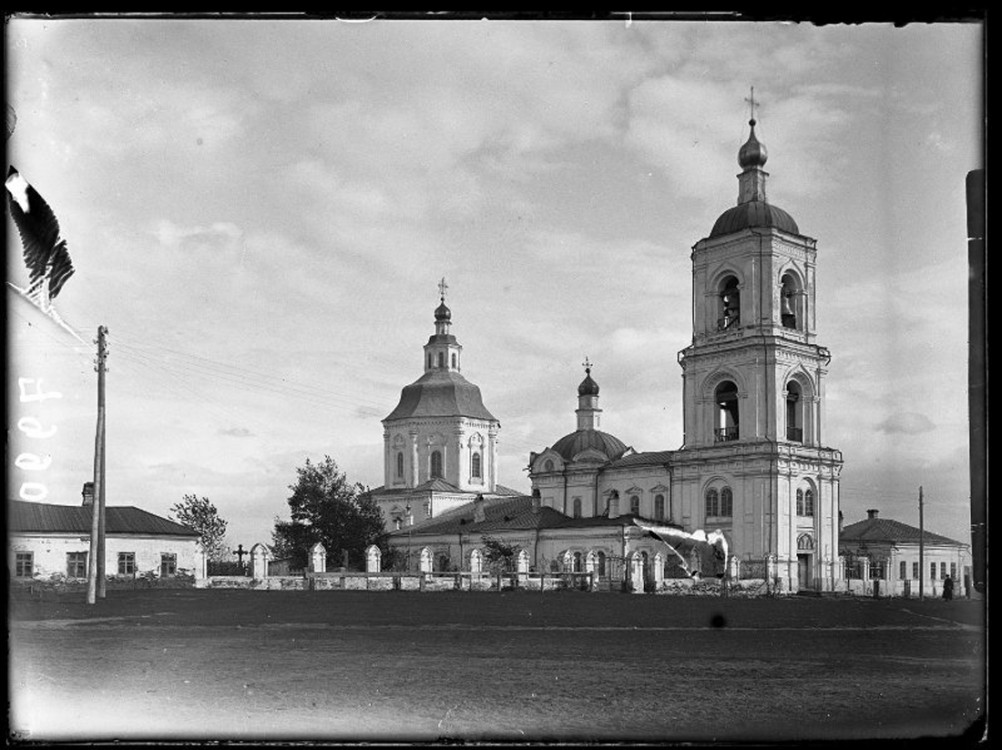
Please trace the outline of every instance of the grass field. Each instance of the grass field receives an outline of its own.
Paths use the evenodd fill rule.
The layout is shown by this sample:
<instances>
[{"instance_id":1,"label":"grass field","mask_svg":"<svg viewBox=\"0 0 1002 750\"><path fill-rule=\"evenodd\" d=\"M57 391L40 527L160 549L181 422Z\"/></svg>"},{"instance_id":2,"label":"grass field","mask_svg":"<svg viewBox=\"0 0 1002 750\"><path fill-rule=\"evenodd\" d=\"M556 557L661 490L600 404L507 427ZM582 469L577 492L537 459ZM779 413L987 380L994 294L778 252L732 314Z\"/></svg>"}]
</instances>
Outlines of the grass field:
<instances>
[{"instance_id":1,"label":"grass field","mask_svg":"<svg viewBox=\"0 0 1002 750\"><path fill-rule=\"evenodd\" d=\"M88 607L76 597L50 601L13 601L10 614L11 730L30 739L326 739L775 740L942 737L975 733L984 706L985 652L982 602L807 598L748 599L555 592L451 593L285 592L156 590L109 592L107 599Z\"/></svg>"}]
</instances>

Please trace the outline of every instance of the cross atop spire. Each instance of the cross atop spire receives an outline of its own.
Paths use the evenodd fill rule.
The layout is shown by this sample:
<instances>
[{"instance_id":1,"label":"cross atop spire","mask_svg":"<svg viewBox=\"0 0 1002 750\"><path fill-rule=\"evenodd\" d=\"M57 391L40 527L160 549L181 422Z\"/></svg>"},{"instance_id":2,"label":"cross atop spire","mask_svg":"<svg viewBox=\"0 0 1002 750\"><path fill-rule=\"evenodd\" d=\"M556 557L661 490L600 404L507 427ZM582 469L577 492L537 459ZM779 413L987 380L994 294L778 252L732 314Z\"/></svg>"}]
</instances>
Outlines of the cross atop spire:
<instances>
[{"instance_id":1,"label":"cross atop spire","mask_svg":"<svg viewBox=\"0 0 1002 750\"><path fill-rule=\"evenodd\" d=\"M749 124L753 126L756 124L755 115L755 109L761 105L755 101L754 92L754 86L751 86L750 97L743 100L749 104L750 110L750 119Z\"/></svg>"},{"instance_id":2,"label":"cross atop spire","mask_svg":"<svg viewBox=\"0 0 1002 750\"><path fill-rule=\"evenodd\" d=\"M448 288L445 277L442 278L438 285L438 288L440 292L441 301L444 302L446 291Z\"/></svg>"},{"instance_id":3,"label":"cross atop spire","mask_svg":"<svg viewBox=\"0 0 1002 750\"><path fill-rule=\"evenodd\" d=\"M585 360L582 364L586 371L586 374L590 374L591 368L594 365L590 361L588 357L586 356Z\"/></svg>"}]
</instances>

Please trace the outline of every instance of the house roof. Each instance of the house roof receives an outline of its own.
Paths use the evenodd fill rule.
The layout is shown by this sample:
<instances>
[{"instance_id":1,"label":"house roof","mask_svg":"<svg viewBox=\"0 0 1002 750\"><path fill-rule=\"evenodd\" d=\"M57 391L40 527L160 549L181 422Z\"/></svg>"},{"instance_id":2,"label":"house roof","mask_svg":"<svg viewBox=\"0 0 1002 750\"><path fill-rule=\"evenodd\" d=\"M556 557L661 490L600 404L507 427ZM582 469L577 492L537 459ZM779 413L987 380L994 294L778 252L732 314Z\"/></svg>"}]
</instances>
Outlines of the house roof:
<instances>
[{"instance_id":1,"label":"house roof","mask_svg":"<svg viewBox=\"0 0 1002 750\"><path fill-rule=\"evenodd\" d=\"M840 542L874 542L913 543L918 544L921 538L926 544L938 544L963 546L963 543L928 531L921 532L918 528L896 520L876 517L864 520L844 527L839 534Z\"/></svg>"},{"instance_id":2,"label":"house roof","mask_svg":"<svg viewBox=\"0 0 1002 750\"><path fill-rule=\"evenodd\" d=\"M646 465L663 465L671 462L674 456L675 451L649 451L647 452L634 453L620 458L610 463L607 468L619 468Z\"/></svg>"},{"instance_id":3,"label":"house roof","mask_svg":"<svg viewBox=\"0 0 1002 750\"><path fill-rule=\"evenodd\" d=\"M19 501L8 501L8 531L18 533L70 533L89 534L91 530L92 510L91 506L72 506ZM162 536L186 536L198 538L199 533L183 525L132 506L107 506L105 513L105 534L128 534Z\"/></svg>"}]
</instances>

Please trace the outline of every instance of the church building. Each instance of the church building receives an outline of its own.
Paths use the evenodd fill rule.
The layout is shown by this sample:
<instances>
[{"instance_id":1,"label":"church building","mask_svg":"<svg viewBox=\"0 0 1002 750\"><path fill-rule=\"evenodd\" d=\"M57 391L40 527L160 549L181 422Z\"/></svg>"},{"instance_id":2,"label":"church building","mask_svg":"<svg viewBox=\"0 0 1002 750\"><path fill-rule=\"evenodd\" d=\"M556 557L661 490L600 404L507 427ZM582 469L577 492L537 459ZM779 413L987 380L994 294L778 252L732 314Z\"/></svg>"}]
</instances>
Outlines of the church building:
<instances>
[{"instance_id":1,"label":"church building","mask_svg":"<svg viewBox=\"0 0 1002 750\"><path fill-rule=\"evenodd\" d=\"M424 348L424 374L402 390L398 404L384 420L384 485L370 492L382 512L387 530L409 526L470 502L477 497L514 496L520 494L497 483L497 459L500 422L484 405L479 387L471 383L461 374L462 346L450 331L452 314L445 302L446 285L444 278L440 284L440 304L434 312L435 328Z\"/></svg>"},{"instance_id":2,"label":"church building","mask_svg":"<svg viewBox=\"0 0 1002 750\"><path fill-rule=\"evenodd\" d=\"M576 429L528 458L533 499L546 513L531 517L537 546L541 531L560 528L559 541L550 551L557 561L592 560L598 549L618 549L625 560L629 538L644 549L644 566L653 562L658 543L648 549L651 534L641 529L658 526L690 532L720 532L729 543L729 574L751 579L770 579L778 590L833 590L840 579L838 513L842 453L825 445L822 433L825 378L831 355L816 340L816 240L801 233L790 214L766 200L766 148L756 137L753 117L747 142L739 148L738 203L721 214L707 236L692 246L692 340L678 355L683 381L683 443L679 449L639 452L600 428L599 390L589 361L577 394ZM406 389L400 405L386 421L388 481L419 483L425 474L407 475L406 470L433 448L421 426L410 421L409 403L417 397ZM436 335L428 342L426 375L409 389L432 377L442 378L459 364L447 334L448 307L436 312ZM471 411L469 428L455 423L452 453L466 469L454 482L469 479L474 431L484 430L492 447L497 423L487 412ZM407 544L446 544L441 523L407 528ZM476 533L476 513L464 525L467 555ZM504 525L495 517L490 535L505 539ZM525 518L510 508L503 519ZM403 539L403 531L390 535L393 546ZM495 487L493 471L483 487ZM644 579L662 579L661 571ZM657 554L667 564L673 556ZM474 402L482 409L478 390Z\"/></svg>"}]
</instances>

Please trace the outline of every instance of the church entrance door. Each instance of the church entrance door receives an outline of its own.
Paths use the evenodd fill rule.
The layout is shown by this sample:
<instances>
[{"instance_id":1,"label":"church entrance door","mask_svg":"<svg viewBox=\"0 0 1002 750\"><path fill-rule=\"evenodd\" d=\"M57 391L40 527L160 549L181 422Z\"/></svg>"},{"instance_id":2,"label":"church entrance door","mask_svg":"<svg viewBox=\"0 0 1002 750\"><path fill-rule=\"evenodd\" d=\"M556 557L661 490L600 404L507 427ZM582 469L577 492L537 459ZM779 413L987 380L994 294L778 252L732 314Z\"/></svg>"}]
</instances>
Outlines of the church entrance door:
<instances>
[{"instance_id":1,"label":"church entrance door","mask_svg":"<svg viewBox=\"0 0 1002 750\"><path fill-rule=\"evenodd\" d=\"M798 554L798 578L799 588L804 589L808 589L812 587L811 570L811 554Z\"/></svg>"}]
</instances>

